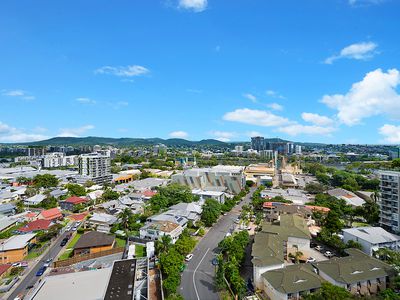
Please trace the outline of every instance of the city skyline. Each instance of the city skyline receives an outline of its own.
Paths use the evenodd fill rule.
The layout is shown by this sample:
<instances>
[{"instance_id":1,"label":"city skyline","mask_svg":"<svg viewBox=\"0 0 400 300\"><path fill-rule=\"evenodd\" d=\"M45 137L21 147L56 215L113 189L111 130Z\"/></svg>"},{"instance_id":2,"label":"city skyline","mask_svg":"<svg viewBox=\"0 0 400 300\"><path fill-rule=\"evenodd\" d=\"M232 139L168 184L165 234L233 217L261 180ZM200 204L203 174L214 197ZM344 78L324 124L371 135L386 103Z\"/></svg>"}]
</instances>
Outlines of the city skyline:
<instances>
[{"instance_id":1,"label":"city skyline","mask_svg":"<svg viewBox=\"0 0 400 300\"><path fill-rule=\"evenodd\" d=\"M0 6L0 63L0 101L2 109L0 116L0 143L37 141L57 136L77 136L183 138L188 140L217 139L223 141L249 141L251 136L279 137L286 140L304 142L378 144L400 144L399 107L400 66L396 63L400 51L396 30L400 24L397 14L400 4L392 0L344 0L314 1L259 1L173 0L141 2L121 1L117 5L102 1L79 3L43 1L39 4L26 1L4 1Z\"/></svg>"}]
</instances>

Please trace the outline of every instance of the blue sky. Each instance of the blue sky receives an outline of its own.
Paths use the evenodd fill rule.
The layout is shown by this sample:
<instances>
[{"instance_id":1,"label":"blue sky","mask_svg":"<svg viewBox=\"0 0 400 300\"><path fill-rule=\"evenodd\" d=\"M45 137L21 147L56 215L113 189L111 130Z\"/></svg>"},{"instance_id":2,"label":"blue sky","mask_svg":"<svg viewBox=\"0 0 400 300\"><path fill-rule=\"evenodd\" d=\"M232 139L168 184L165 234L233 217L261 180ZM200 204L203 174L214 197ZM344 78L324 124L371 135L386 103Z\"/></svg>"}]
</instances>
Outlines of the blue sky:
<instances>
[{"instance_id":1,"label":"blue sky","mask_svg":"<svg viewBox=\"0 0 400 300\"><path fill-rule=\"evenodd\" d=\"M400 143L400 67L399 63L400 51L400 1L392 0L186 0L128 0L44 1L4 0L0 5L0 142L14 142L38 140L56 136L161 137L179 137L195 140L214 138L226 141L246 141L254 134L291 140L334 143Z\"/></svg>"}]
</instances>

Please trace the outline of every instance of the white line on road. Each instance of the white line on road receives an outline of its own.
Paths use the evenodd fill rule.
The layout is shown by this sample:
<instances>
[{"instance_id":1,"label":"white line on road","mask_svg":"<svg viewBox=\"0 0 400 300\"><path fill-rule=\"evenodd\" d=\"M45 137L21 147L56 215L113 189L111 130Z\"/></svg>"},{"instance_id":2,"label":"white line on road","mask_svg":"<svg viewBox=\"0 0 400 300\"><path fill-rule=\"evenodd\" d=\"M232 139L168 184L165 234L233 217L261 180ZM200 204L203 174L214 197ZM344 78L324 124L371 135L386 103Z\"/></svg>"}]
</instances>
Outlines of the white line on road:
<instances>
[{"instance_id":1,"label":"white line on road","mask_svg":"<svg viewBox=\"0 0 400 300\"><path fill-rule=\"evenodd\" d=\"M206 252L203 256L202 258L195 269L193 273L193 282L194 288L196 295L197 299L200 300L197 289L195 282L195 275L198 268L204 259L210 249L209 247Z\"/></svg>"}]
</instances>

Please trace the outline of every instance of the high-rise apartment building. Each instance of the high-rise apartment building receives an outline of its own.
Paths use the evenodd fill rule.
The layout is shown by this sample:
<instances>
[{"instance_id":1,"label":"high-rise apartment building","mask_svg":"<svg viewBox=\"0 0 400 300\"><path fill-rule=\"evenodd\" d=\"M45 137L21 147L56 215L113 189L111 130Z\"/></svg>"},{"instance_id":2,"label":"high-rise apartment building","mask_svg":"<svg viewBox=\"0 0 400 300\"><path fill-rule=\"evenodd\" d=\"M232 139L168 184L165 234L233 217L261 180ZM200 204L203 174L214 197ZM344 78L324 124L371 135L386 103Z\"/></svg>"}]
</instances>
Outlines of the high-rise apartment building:
<instances>
[{"instance_id":1,"label":"high-rise apartment building","mask_svg":"<svg viewBox=\"0 0 400 300\"><path fill-rule=\"evenodd\" d=\"M256 137L252 137L251 140L251 146L253 150L262 151L262 150L266 150L266 145L264 137L258 136Z\"/></svg>"},{"instance_id":2,"label":"high-rise apartment building","mask_svg":"<svg viewBox=\"0 0 400 300\"><path fill-rule=\"evenodd\" d=\"M400 231L399 225L400 213L399 208L400 198L399 188L400 190L400 172L388 171L380 171L380 197L379 201L380 211L380 223L381 227L390 231L396 232Z\"/></svg>"},{"instance_id":3,"label":"high-rise apartment building","mask_svg":"<svg viewBox=\"0 0 400 300\"><path fill-rule=\"evenodd\" d=\"M83 154L79 156L79 164L78 162L79 169L79 173L81 176L80 181L85 181L89 180L99 184L104 183L111 182L112 178L111 171L111 160L109 156L104 155L97 153L92 153L88 154Z\"/></svg>"}]
</instances>

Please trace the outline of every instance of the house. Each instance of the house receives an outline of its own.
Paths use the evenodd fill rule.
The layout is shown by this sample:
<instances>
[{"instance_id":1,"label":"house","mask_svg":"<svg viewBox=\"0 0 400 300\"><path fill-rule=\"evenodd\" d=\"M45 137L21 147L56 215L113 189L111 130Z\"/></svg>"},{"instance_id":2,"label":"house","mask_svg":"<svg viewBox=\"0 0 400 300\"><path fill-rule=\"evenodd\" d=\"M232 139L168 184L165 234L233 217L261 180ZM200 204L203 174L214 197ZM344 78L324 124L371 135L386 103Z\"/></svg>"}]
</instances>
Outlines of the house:
<instances>
[{"instance_id":1,"label":"house","mask_svg":"<svg viewBox=\"0 0 400 300\"><path fill-rule=\"evenodd\" d=\"M295 300L302 299L302 296L315 292L321 287L322 279L315 273L311 264L297 264L288 266L285 268L268 271L262 274L262 278L264 283L264 290L270 300Z\"/></svg>"},{"instance_id":2,"label":"house","mask_svg":"<svg viewBox=\"0 0 400 300\"><path fill-rule=\"evenodd\" d=\"M28 222L36 220L39 214L40 213L28 211L24 216L25 221L30 221Z\"/></svg>"},{"instance_id":3,"label":"house","mask_svg":"<svg viewBox=\"0 0 400 300\"><path fill-rule=\"evenodd\" d=\"M366 201L352 192L349 191L342 188L335 188L337 189L332 189L327 191L328 194L337 198L345 200L347 204L353 206L353 207L362 206L365 202Z\"/></svg>"},{"instance_id":4,"label":"house","mask_svg":"<svg viewBox=\"0 0 400 300\"><path fill-rule=\"evenodd\" d=\"M85 212L81 212L83 213L68 215L70 216L66 217L75 222L78 221L82 222L87 216L90 213L86 211Z\"/></svg>"},{"instance_id":5,"label":"house","mask_svg":"<svg viewBox=\"0 0 400 300\"><path fill-rule=\"evenodd\" d=\"M18 219L13 217L1 217L0 220L0 232L6 231L7 230L14 226L18 221Z\"/></svg>"},{"instance_id":6,"label":"house","mask_svg":"<svg viewBox=\"0 0 400 300\"><path fill-rule=\"evenodd\" d=\"M18 199L18 195L16 193L12 193L12 192L8 190L3 190L5 191L0 191L0 203L7 203L11 201L14 201Z\"/></svg>"},{"instance_id":7,"label":"house","mask_svg":"<svg viewBox=\"0 0 400 300\"><path fill-rule=\"evenodd\" d=\"M57 199L61 197L62 196L66 195L68 192L68 190L54 189L56 190L54 190L50 192L50 196L57 198Z\"/></svg>"},{"instance_id":8,"label":"house","mask_svg":"<svg viewBox=\"0 0 400 300\"><path fill-rule=\"evenodd\" d=\"M63 218L63 216L60 209L56 207L57 208L53 208L46 210L41 211L39 215L38 214L38 219L41 219L55 221Z\"/></svg>"},{"instance_id":9,"label":"house","mask_svg":"<svg viewBox=\"0 0 400 300\"><path fill-rule=\"evenodd\" d=\"M101 197L104 191L102 190L95 190L93 191L88 193L87 196L88 199L94 201Z\"/></svg>"},{"instance_id":10,"label":"house","mask_svg":"<svg viewBox=\"0 0 400 300\"><path fill-rule=\"evenodd\" d=\"M362 247L362 251L372 257L373 253L381 248L388 248L395 251L400 251L400 236L398 236L388 232L384 229L380 227L359 227L357 228L350 228L342 230L343 234L343 241L346 243L351 240L360 243Z\"/></svg>"},{"instance_id":11,"label":"house","mask_svg":"<svg viewBox=\"0 0 400 300\"><path fill-rule=\"evenodd\" d=\"M355 295L367 296L371 294L375 294L386 289L396 274L396 271L389 265L368 255L357 249L345 249L348 256L338 258L336 257L329 260L312 264L316 269L318 274L325 280L335 285L346 289Z\"/></svg>"},{"instance_id":12,"label":"house","mask_svg":"<svg viewBox=\"0 0 400 300\"><path fill-rule=\"evenodd\" d=\"M77 205L84 204L86 204L88 201L84 198L79 197L75 196L72 196L63 201L59 201L61 209L66 210L73 211Z\"/></svg>"},{"instance_id":13,"label":"house","mask_svg":"<svg viewBox=\"0 0 400 300\"><path fill-rule=\"evenodd\" d=\"M112 249L115 243L115 237L112 235L108 235L108 234L96 231L89 231L81 236L77 242L74 247L74 255L91 254L100 252Z\"/></svg>"},{"instance_id":14,"label":"house","mask_svg":"<svg viewBox=\"0 0 400 300\"><path fill-rule=\"evenodd\" d=\"M197 189L193 189L192 192L193 195L199 196L199 197L203 202L207 199L213 199L217 201L222 204L225 202L225 193L221 191L212 191Z\"/></svg>"},{"instance_id":15,"label":"house","mask_svg":"<svg viewBox=\"0 0 400 300\"><path fill-rule=\"evenodd\" d=\"M37 231L45 231L49 229L54 223L50 220L39 219L28 223L24 226L21 227L17 229L17 232L24 234L27 233L33 233Z\"/></svg>"},{"instance_id":16,"label":"house","mask_svg":"<svg viewBox=\"0 0 400 300\"><path fill-rule=\"evenodd\" d=\"M193 225L194 224L201 219L202 208L201 206L197 204L192 202L193 203L179 203L170 207L170 213L173 214L185 217L188 220L193 222Z\"/></svg>"},{"instance_id":17,"label":"house","mask_svg":"<svg viewBox=\"0 0 400 300\"><path fill-rule=\"evenodd\" d=\"M104 213L94 213L93 215L87 222L88 225L96 229L96 231L106 233L110 232L112 225L113 225L118 222L118 220L115 216Z\"/></svg>"},{"instance_id":18,"label":"house","mask_svg":"<svg viewBox=\"0 0 400 300\"><path fill-rule=\"evenodd\" d=\"M140 230L140 238L145 239L157 240L163 236L166 235L171 237L171 241L174 245L183 231L183 227L176 223L168 221L159 221L155 220L150 222L143 226Z\"/></svg>"},{"instance_id":19,"label":"house","mask_svg":"<svg viewBox=\"0 0 400 300\"><path fill-rule=\"evenodd\" d=\"M28 206L33 205L37 205L41 203L46 197L46 196L42 194L38 194L24 200L24 205Z\"/></svg>"},{"instance_id":20,"label":"house","mask_svg":"<svg viewBox=\"0 0 400 300\"><path fill-rule=\"evenodd\" d=\"M296 189L290 188L286 189L274 188L272 189L267 189L263 190L260 194L262 198L271 199L275 197L282 197L286 200L288 200L297 205L303 205L311 200L309 198L303 191Z\"/></svg>"},{"instance_id":21,"label":"house","mask_svg":"<svg viewBox=\"0 0 400 300\"><path fill-rule=\"evenodd\" d=\"M14 215L16 212L16 206L12 204L8 203L4 203L6 204L0 204L0 213L1 215L10 216Z\"/></svg>"},{"instance_id":22,"label":"house","mask_svg":"<svg viewBox=\"0 0 400 300\"><path fill-rule=\"evenodd\" d=\"M264 222L262 226L262 231L257 233L252 248L253 276L256 287L260 289L264 289L262 277L262 274L268 271L275 269L283 268L285 260L287 260L290 253L302 252L304 257L309 257L311 235L307 225L307 220L297 215L285 214L280 216L278 222Z\"/></svg>"},{"instance_id":23,"label":"house","mask_svg":"<svg viewBox=\"0 0 400 300\"><path fill-rule=\"evenodd\" d=\"M24 259L28 254L28 249L30 244L34 244L36 241L36 234L26 234L24 235L15 235L3 242L0 248L0 255L1 263L5 264L6 263L12 263L20 261Z\"/></svg>"},{"instance_id":24,"label":"house","mask_svg":"<svg viewBox=\"0 0 400 300\"><path fill-rule=\"evenodd\" d=\"M174 223L180 226L184 229L187 227L188 220L186 217L182 216L178 212L171 210L169 210L165 212L157 215L151 216L146 220L149 221L165 221L169 222Z\"/></svg>"}]
</instances>

